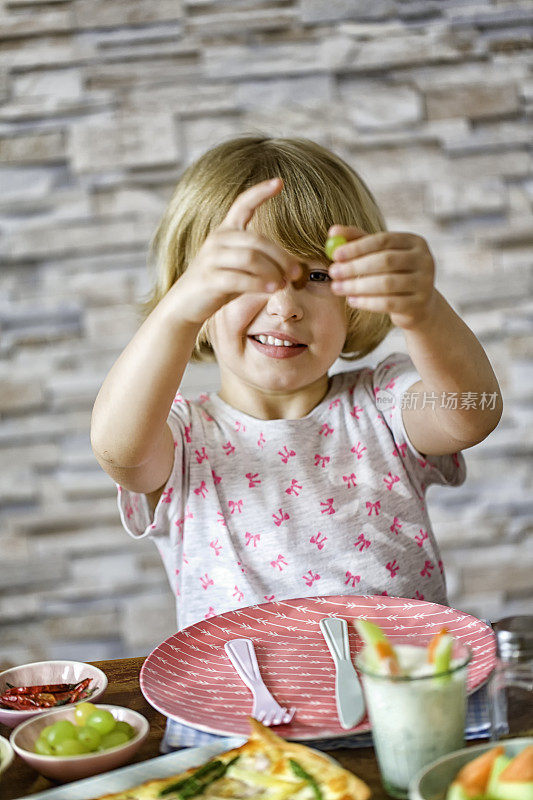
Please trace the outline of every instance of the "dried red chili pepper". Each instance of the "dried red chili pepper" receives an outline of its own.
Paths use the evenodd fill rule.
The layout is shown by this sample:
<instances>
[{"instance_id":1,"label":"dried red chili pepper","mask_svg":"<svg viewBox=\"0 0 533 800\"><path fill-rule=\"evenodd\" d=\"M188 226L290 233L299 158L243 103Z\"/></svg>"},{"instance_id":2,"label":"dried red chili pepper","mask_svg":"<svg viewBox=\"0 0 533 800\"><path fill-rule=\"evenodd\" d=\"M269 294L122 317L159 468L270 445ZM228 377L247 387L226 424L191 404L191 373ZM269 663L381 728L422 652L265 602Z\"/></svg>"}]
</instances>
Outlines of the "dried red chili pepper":
<instances>
[{"instance_id":1,"label":"dried red chili pepper","mask_svg":"<svg viewBox=\"0 0 533 800\"><path fill-rule=\"evenodd\" d=\"M3 705L15 710L28 710L38 708L40 707L39 703L31 696L19 695L15 694L11 695L6 693L0 697L0 701Z\"/></svg>"},{"instance_id":2,"label":"dried red chili pepper","mask_svg":"<svg viewBox=\"0 0 533 800\"><path fill-rule=\"evenodd\" d=\"M31 695L43 692L51 692L51 693L68 691L75 688L77 684L72 684L65 683L61 684L41 685L17 687L9 687L9 693L14 694Z\"/></svg>"},{"instance_id":3,"label":"dried red chili pepper","mask_svg":"<svg viewBox=\"0 0 533 800\"><path fill-rule=\"evenodd\" d=\"M82 693L86 690L90 683L92 679L88 678L81 681L75 688L70 701L72 703L76 702L80 697Z\"/></svg>"},{"instance_id":4,"label":"dried red chili pepper","mask_svg":"<svg viewBox=\"0 0 533 800\"><path fill-rule=\"evenodd\" d=\"M34 708L47 708L77 702L93 693L94 689L87 691L92 679L88 678L73 684L63 684L41 685L22 687L11 687L0 696L0 703L9 708L20 710Z\"/></svg>"}]
</instances>

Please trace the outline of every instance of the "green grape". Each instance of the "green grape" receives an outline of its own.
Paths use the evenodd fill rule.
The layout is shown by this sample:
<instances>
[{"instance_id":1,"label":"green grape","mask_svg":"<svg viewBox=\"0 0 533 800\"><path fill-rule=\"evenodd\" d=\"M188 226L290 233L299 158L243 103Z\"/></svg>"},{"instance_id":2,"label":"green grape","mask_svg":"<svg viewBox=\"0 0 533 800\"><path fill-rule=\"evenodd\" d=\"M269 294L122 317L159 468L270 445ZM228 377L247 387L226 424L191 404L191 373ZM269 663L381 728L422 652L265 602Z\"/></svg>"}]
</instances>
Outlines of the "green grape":
<instances>
[{"instance_id":1,"label":"green grape","mask_svg":"<svg viewBox=\"0 0 533 800\"><path fill-rule=\"evenodd\" d=\"M42 729L40 734L39 737L40 738L44 739L46 742L48 739L48 735L53 728L53 725L49 725Z\"/></svg>"},{"instance_id":2,"label":"green grape","mask_svg":"<svg viewBox=\"0 0 533 800\"><path fill-rule=\"evenodd\" d=\"M56 722L48 728L46 738L47 743L55 750L59 743L69 739L74 739L76 735L76 730L74 725L70 720L63 719Z\"/></svg>"},{"instance_id":3,"label":"green grape","mask_svg":"<svg viewBox=\"0 0 533 800\"><path fill-rule=\"evenodd\" d=\"M41 755L45 755L49 756L54 754L51 747L46 740L41 735L35 742L34 750L37 754Z\"/></svg>"},{"instance_id":4,"label":"green grape","mask_svg":"<svg viewBox=\"0 0 533 800\"><path fill-rule=\"evenodd\" d=\"M82 702L77 704L75 708L74 715L76 724L81 726L85 725L88 718L96 709L95 705L89 702Z\"/></svg>"},{"instance_id":5,"label":"green grape","mask_svg":"<svg viewBox=\"0 0 533 800\"><path fill-rule=\"evenodd\" d=\"M80 755L88 752L82 743L76 739L71 738L69 739L64 739L55 746L54 750L54 754L58 756L65 756Z\"/></svg>"},{"instance_id":6,"label":"green grape","mask_svg":"<svg viewBox=\"0 0 533 800\"><path fill-rule=\"evenodd\" d=\"M83 726L78 730L77 737L78 741L89 751L93 752L97 750L100 744L102 738L99 732L94 728L87 726Z\"/></svg>"},{"instance_id":7,"label":"green grape","mask_svg":"<svg viewBox=\"0 0 533 800\"><path fill-rule=\"evenodd\" d=\"M104 750L112 748L123 744L130 740L126 732L114 730L102 736L101 742L98 750Z\"/></svg>"},{"instance_id":8,"label":"green grape","mask_svg":"<svg viewBox=\"0 0 533 800\"><path fill-rule=\"evenodd\" d=\"M105 709L98 709L98 708L89 715L86 721L86 725L90 726L99 732L102 736L112 731L115 727L116 722L111 712Z\"/></svg>"},{"instance_id":9,"label":"green grape","mask_svg":"<svg viewBox=\"0 0 533 800\"><path fill-rule=\"evenodd\" d=\"M134 737L136 732L134 728L128 723L124 721L116 721L115 731L121 731L127 734L128 738L129 739Z\"/></svg>"},{"instance_id":10,"label":"green grape","mask_svg":"<svg viewBox=\"0 0 533 800\"><path fill-rule=\"evenodd\" d=\"M326 241L324 250L327 256L330 260L333 260L333 254L336 249L347 242L346 237L339 235L329 237Z\"/></svg>"}]
</instances>

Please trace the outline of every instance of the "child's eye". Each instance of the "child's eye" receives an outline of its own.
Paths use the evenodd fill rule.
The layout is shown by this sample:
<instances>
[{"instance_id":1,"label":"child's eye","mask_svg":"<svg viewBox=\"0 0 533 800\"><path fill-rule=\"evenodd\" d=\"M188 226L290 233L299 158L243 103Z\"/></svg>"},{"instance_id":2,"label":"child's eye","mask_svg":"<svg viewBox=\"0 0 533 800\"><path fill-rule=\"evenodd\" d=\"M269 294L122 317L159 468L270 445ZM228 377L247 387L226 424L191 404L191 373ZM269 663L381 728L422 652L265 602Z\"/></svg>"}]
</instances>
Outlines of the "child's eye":
<instances>
[{"instance_id":1,"label":"child's eye","mask_svg":"<svg viewBox=\"0 0 533 800\"><path fill-rule=\"evenodd\" d=\"M309 280L312 282L327 282L331 280L331 279L327 271L316 270L312 270L309 274Z\"/></svg>"}]
</instances>

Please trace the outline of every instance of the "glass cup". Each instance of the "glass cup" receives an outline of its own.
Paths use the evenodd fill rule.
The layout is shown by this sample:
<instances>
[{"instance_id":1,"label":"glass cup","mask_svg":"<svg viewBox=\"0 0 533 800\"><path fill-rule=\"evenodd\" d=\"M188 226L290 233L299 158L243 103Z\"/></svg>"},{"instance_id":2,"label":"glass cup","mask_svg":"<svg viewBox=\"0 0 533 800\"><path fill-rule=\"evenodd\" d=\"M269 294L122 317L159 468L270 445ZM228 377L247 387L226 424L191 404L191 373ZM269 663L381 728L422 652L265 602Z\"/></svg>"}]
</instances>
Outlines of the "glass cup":
<instances>
[{"instance_id":1,"label":"glass cup","mask_svg":"<svg viewBox=\"0 0 533 800\"><path fill-rule=\"evenodd\" d=\"M451 667L448 671L435 675L416 677L405 676L397 677L380 675L370 672L359 655L356 662L361 675L369 718L372 726L373 741L384 788L391 797L404 799L408 797L409 782L422 768L439 757L463 747L467 703L466 686L467 669L471 658L471 649L461 643L454 642ZM427 661L427 647L432 637L418 637L415 644L412 639L394 639L393 644L399 655L400 662L421 663Z\"/></svg>"}]
</instances>

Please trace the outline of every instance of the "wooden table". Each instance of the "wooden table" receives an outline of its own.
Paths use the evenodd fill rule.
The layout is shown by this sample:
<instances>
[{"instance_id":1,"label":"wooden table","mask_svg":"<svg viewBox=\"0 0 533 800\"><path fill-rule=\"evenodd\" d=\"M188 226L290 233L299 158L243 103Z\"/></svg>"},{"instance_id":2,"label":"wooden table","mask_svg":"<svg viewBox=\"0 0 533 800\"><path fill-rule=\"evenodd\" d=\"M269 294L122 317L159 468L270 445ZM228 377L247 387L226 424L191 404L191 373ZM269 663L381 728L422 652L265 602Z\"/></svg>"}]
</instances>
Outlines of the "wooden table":
<instances>
[{"instance_id":1,"label":"wooden table","mask_svg":"<svg viewBox=\"0 0 533 800\"><path fill-rule=\"evenodd\" d=\"M101 702L126 706L143 714L150 723L150 733L131 763L160 756L159 747L165 728L166 718L149 705L140 691L138 676L145 657L93 662L107 675L109 683ZM57 785L38 774L16 755L15 760L3 776L0 791L0 800L13 800L27 796ZM372 747L362 749L342 749L330 751L332 755L345 767L353 772L366 782L372 788L372 800L386 800L387 796L381 785L376 761ZM0 725L0 734L8 739L11 732L7 727Z\"/></svg>"}]
</instances>

